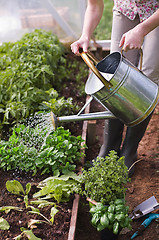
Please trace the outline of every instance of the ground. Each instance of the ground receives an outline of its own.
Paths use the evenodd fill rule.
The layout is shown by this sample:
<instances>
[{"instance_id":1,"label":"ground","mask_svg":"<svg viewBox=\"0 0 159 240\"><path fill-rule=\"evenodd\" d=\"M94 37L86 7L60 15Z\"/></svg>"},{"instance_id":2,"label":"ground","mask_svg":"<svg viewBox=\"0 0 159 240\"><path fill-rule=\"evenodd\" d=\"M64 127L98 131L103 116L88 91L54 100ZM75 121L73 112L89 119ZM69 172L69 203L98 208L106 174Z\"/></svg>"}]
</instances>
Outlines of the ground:
<instances>
[{"instance_id":1,"label":"ground","mask_svg":"<svg viewBox=\"0 0 159 240\"><path fill-rule=\"evenodd\" d=\"M136 206L152 196L154 196L159 203L159 105L158 105L147 128L147 130L143 138L140 143L138 150L138 160L140 160L135 167L135 172L131 179L131 182L127 184L126 200L131 209L135 208ZM100 233L96 232L90 223L89 209L84 199L81 199L80 208L78 217L77 226L76 236L75 240L85 240L89 239L94 240L100 240ZM97 139L95 144L91 145L87 151L88 160L93 159L96 155L97 150L100 146L97 144L102 144L103 138L103 132L104 120L97 120L96 127L96 131ZM139 240L159 240L159 224L154 220L149 226L142 234L135 239ZM126 240L130 239L133 234L144 220L144 217L139 219L132 222L132 231L122 231L119 236L117 240Z\"/></svg>"},{"instance_id":2,"label":"ground","mask_svg":"<svg viewBox=\"0 0 159 240\"><path fill-rule=\"evenodd\" d=\"M4 171L0 170L0 183L1 181L0 188L0 206L15 206L25 209L21 212L12 210L8 213L4 214L0 213L0 215L8 221L11 226L9 230L0 230L0 240L12 240L21 233L20 227L28 229L28 223L30 219L38 219L45 220L38 215L32 214L27 214L30 209L26 210L24 203L23 198L12 194L7 191L5 185L7 180L11 180L15 179L19 181L23 186L25 190L26 183L30 182L32 185L31 191L29 195L29 200L33 200L32 197L33 193L37 192L37 185L41 180L46 178L46 175L42 177L43 176L34 177L27 175L20 174L19 176L12 173L12 172L8 173L4 172ZM42 239L49 240L67 240L68 233L70 224L72 205L72 201L68 202L70 203L57 204L57 209L60 211L56 214L53 226L45 223L39 224L38 227L33 229L34 234L38 237ZM40 211L44 216L50 219L50 211L51 207L46 207ZM21 238L24 239L29 239L27 238Z\"/></svg>"}]
</instances>

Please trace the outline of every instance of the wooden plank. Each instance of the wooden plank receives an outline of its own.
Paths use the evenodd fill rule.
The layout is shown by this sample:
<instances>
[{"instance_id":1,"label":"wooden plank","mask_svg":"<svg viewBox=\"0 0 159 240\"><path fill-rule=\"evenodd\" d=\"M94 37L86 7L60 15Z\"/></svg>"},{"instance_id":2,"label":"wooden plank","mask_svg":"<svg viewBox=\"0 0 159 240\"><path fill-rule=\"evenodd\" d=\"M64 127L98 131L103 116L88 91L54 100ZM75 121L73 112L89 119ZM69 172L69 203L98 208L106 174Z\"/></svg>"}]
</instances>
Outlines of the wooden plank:
<instances>
[{"instance_id":1,"label":"wooden plank","mask_svg":"<svg viewBox=\"0 0 159 240\"><path fill-rule=\"evenodd\" d=\"M94 144L96 140L96 120L90 120L89 122L88 120L87 135L87 144L90 145Z\"/></svg>"},{"instance_id":2,"label":"wooden plank","mask_svg":"<svg viewBox=\"0 0 159 240\"><path fill-rule=\"evenodd\" d=\"M75 198L73 202L72 213L70 224L70 227L68 236L68 240L74 240L76 228L77 219L78 211L80 196L77 194L75 194ZM88 125L88 121L84 121L83 123L82 134L82 139L85 141L82 143L82 147L86 142L87 130ZM85 113L89 113L90 109L90 104L86 107L85 112ZM82 166L84 165L84 156L81 160ZM86 103L90 97L88 95L86 98ZM86 149L82 148L82 151L85 152L85 150Z\"/></svg>"}]
</instances>

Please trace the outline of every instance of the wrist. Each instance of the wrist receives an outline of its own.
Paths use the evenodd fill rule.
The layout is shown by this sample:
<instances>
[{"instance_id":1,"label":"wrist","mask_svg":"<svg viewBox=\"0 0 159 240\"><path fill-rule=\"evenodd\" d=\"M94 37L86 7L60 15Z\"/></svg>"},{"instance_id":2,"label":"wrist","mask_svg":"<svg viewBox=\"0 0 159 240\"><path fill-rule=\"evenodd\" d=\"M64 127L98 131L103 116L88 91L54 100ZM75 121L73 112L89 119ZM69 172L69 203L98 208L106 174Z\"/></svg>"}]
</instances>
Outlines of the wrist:
<instances>
[{"instance_id":1,"label":"wrist","mask_svg":"<svg viewBox=\"0 0 159 240\"><path fill-rule=\"evenodd\" d=\"M149 32L147 27L144 23L143 21L142 23L138 24L140 25L137 25L136 29L136 33L138 33L142 36L145 37L148 33Z\"/></svg>"},{"instance_id":2,"label":"wrist","mask_svg":"<svg viewBox=\"0 0 159 240\"><path fill-rule=\"evenodd\" d=\"M88 34L82 33L81 37L80 38L85 40L83 41L85 41L89 42L90 40L90 36Z\"/></svg>"},{"instance_id":3,"label":"wrist","mask_svg":"<svg viewBox=\"0 0 159 240\"><path fill-rule=\"evenodd\" d=\"M139 31L141 31L144 36L144 37L155 28L155 24L154 26L151 21L150 22L149 19L146 20L138 25L140 25L140 27Z\"/></svg>"}]
</instances>

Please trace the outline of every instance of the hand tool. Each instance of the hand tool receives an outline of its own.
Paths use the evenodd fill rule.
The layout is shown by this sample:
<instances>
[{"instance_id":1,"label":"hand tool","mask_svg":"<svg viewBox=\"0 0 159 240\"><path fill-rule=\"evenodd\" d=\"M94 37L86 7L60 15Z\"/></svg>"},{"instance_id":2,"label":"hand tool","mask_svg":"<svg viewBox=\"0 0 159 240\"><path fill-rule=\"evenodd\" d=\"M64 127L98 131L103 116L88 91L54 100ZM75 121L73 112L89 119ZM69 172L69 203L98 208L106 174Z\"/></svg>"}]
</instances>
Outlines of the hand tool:
<instances>
[{"instance_id":1,"label":"hand tool","mask_svg":"<svg viewBox=\"0 0 159 240\"><path fill-rule=\"evenodd\" d=\"M151 212L152 212L157 209L159 208L159 204L154 196L151 197L140 204L136 207L134 209L130 214L129 217L134 220L135 219L137 219L144 216L145 215L146 215Z\"/></svg>"},{"instance_id":2,"label":"hand tool","mask_svg":"<svg viewBox=\"0 0 159 240\"><path fill-rule=\"evenodd\" d=\"M133 239L137 236L141 234L150 224L154 219L159 219L159 214L155 213L149 213L147 216L147 217L138 229L132 236L131 239Z\"/></svg>"}]
</instances>

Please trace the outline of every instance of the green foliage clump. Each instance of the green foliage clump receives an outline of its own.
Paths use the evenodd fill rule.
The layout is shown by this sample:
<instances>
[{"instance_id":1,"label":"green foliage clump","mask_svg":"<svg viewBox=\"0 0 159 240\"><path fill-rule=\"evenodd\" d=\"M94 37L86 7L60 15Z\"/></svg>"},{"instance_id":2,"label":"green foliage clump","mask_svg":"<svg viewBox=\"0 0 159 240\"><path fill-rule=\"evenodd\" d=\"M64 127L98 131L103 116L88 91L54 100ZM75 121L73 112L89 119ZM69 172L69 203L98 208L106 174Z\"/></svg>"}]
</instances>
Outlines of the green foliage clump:
<instances>
[{"instance_id":1,"label":"green foliage clump","mask_svg":"<svg viewBox=\"0 0 159 240\"><path fill-rule=\"evenodd\" d=\"M104 8L103 15L99 24L95 30L94 33L94 37L95 35L96 40L106 40L104 39L110 40L111 38L112 22L113 13L112 11L114 3L114 1L112 0L104 0Z\"/></svg>"},{"instance_id":2,"label":"green foliage clump","mask_svg":"<svg viewBox=\"0 0 159 240\"><path fill-rule=\"evenodd\" d=\"M55 199L58 203L63 202L68 202L72 193L72 189L74 186L78 181L78 176L74 173L73 172L68 174L59 176L55 176L44 179L43 181L39 183L38 188L40 188L40 190L33 195L34 198L43 199Z\"/></svg>"},{"instance_id":3,"label":"green foliage clump","mask_svg":"<svg viewBox=\"0 0 159 240\"><path fill-rule=\"evenodd\" d=\"M91 199L104 204L108 204L111 201L116 199L117 198L123 198L125 193L126 189L124 185L127 183L128 179L128 171L126 166L124 163L124 157L119 158L116 153L115 151L110 151L109 155L104 158L99 157L98 156L96 160L93 160L93 166L87 170L83 170L82 174L81 175L81 186L84 186L84 189L81 188L81 194L82 194Z\"/></svg>"},{"instance_id":4,"label":"green foliage clump","mask_svg":"<svg viewBox=\"0 0 159 240\"><path fill-rule=\"evenodd\" d=\"M91 218L91 222L93 226L98 230L96 231L101 231L106 228L112 231L113 231L114 234L118 234L119 230L126 227L131 230L132 228L130 222L131 224L132 220L128 215L129 207L127 206L126 205L125 199L116 199L115 201L111 201L110 204L111 205L106 206L99 202L98 202L95 207L94 205L90 208Z\"/></svg>"},{"instance_id":5,"label":"green foliage clump","mask_svg":"<svg viewBox=\"0 0 159 240\"><path fill-rule=\"evenodd\" d=\"M3 43L0 47L0 93L1 91L0 100L0 128L4 124L8 124L16 122L29 116L30 114L50 107L43 103L45 100L45 103L51 101L51 108L58 109L60 102L68 108L68 107L72 108L73 104L69 106L71 99L65 102L64 98L60 99L58 92L63 85L62 82L65 78L68 78L68 74L66 70L66 65L67 61L65 56L68 51L55 35L50 32L47 32L43 30L35 30L34 32L25 34L20 40L14 43Z\"/></svg>"},{"instance_id":6,"label":"green foliage clump","mask_svg":"<svg viewBox=\"0 0 159 240\"><path fill-rule=\"evenodd\" d=\"M47 131L34 129L29 127L25 127L24 125L19 125L21 126L13 128L13 132L8 141L0 140L0 168L3 168L5 170L13 170L18 169L26 172L31 171L34 175L39 170L42 174L51 172L55 175L59 175L61 173L65 174L70 171L75 171L76 165L84 154L80 151L82 139L81 136L72 136L69 130L66 130L62 127L57 128L57 130L51 133L47 137ZM39 141L43 138L43 144ZM33 140L34 136L36 145Z\"/></svg>"}]
</instances>

